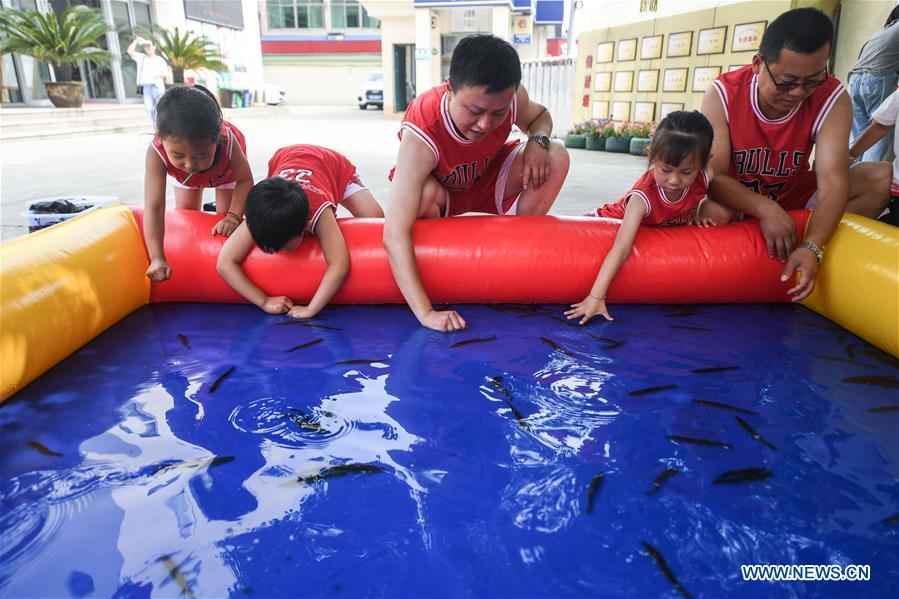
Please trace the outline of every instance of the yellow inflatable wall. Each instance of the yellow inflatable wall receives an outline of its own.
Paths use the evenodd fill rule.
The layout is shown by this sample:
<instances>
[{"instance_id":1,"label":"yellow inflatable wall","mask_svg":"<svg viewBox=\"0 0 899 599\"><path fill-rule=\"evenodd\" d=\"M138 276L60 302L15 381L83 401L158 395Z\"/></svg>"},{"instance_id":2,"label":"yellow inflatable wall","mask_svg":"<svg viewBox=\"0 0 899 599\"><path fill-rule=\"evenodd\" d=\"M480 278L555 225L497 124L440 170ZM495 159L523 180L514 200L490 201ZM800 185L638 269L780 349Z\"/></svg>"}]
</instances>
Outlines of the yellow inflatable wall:
<instances>
[{"instance_id":1,"label":"yellow inflatable wall","mask_svg":"<svg viewBox=\"0 0 899 599\"><path fill-rule=\"evenodd\" d=\"M0 245L0 401L4 400L112 325L148 301L150 288L145 272L148 260L144 245L131 211L124 206L112 206Z\"/></svg>"}]
</instances>

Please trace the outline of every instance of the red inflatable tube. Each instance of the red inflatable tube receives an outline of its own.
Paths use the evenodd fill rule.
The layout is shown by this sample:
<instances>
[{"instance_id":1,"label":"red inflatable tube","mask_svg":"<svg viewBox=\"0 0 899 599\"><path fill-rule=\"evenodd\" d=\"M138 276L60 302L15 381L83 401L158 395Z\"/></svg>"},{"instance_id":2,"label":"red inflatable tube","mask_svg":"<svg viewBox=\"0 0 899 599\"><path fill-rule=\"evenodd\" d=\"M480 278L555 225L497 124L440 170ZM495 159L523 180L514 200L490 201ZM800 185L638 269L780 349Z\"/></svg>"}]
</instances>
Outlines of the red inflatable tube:
<instances>
[{"instance_id":1,"label":"red inflatable tube","mask_svg":"<svg viewBox=\"0 0 899 599\"><path fill-rule=\"evenodd\" d=\"M618 230L618 221L578 217L511 217L475 216L417 221L413 230L417 261L428 295L434 303L571 303L585 297ZM704 229L690 226L641 228L631 254L607 293L610 303L749 303L789 301L785 291L795 283L778 281L784 265L769 257L757 221L749 221ZM151 302L243 302L216 272L216 261L225 238L209 234L217 217L196 211L170 210L166 213L165 255L174 272L171 280L152 286ZM394 281L382 241L382 219L340 219L340 225L351 255L351 273L333 303L402 303L404 299ZM267 255L254 247L244 263L247 274L268 295L286 295L299 302L308 302L320 282L326 267L317 239L308 237L295 252ZM791 212L801 240L809 215L808 211ZM142 209L132 208L138 222L142 230Z\"/></svg>"}]
</instances>

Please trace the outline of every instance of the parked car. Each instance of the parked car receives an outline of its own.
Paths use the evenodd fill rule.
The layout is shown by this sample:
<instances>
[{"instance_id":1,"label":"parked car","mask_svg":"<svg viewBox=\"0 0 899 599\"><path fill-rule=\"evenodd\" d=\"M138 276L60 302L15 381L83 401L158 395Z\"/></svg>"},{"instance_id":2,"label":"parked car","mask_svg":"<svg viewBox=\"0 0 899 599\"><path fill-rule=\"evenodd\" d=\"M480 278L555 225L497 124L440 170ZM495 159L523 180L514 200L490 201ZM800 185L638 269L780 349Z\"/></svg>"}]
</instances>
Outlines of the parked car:
<instances>
[{"instance_id":1,"label":"parked car","mask_svg":"<svg viewBox=\"0 0 899 599\"><path fill-rule=\"evenodd\" d=\"M381 71L371 72L360 88L357 98L359 109L364 110L369 106L375 106L380 109L383 109L383 75Z\"/></svg>"}]
</instances>

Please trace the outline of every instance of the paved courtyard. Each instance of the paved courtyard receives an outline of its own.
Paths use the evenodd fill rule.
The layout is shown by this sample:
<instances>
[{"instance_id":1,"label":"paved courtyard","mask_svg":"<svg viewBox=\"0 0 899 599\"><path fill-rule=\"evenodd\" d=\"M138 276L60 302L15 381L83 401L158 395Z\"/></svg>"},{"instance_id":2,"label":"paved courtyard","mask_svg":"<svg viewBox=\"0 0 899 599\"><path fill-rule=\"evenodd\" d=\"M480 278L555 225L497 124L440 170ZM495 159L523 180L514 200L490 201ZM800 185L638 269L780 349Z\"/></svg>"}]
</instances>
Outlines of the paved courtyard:
<instances>
[{"instance_id":1,"label":"paved courtyard","mask_svg":"<svg viewBox=\"0 0 899 599\"><path fill-rule=\"evenodd\" d=\"M143 203L143 159L152 134L149 122L145 132L89 135L73 138L5 142L0 149L0 239L5 241L27 233L23 213L27 201L44 197L64 195L113 195L128 203ZM239 115L231 119L246 134L249 160L257 181L265 176L269 157L279 147L296 143L310 143L331 147L345 154L356 164L361 176L379 201L386 206L389 191L386 176L394 161L398 145L396 133L400 118L389 118L375 110L361 111L354 107L291 107L282 114ZM628 155L572 150L569 176L550 214L578 215L619 197L637 180L645 168L645 159ZM212 192L206 192L209 202L213 197Z\"/></svg>"}]
</instances>

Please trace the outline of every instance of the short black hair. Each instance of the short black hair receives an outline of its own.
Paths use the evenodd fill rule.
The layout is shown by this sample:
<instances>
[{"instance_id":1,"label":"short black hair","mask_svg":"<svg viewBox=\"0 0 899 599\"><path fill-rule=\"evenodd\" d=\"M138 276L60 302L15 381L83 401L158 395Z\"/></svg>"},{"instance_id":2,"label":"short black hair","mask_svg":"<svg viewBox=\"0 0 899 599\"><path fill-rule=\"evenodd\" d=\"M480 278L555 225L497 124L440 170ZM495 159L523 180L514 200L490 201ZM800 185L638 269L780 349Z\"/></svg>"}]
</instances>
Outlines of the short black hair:
<instances>
[{"instance_id":1,"label":"short black hair","mask_svg":"<svg viewBox=\"0 0 899 599\"><path fill-rule=\"evenodd\" d=\"M156 105L156 115L155 119L156 133L160 138L175 137L193 142L197 141L210 142L219 140L223 117L221 109L213 94L203 86L180 86L172 87L163 94Z\"/></svg>"},{"instance_id":2,"label":"short black hair","mask_svg":"<svg viewBox=\"0 0 899 599\"><path fill-rule=\"evenodd\" d=\"M708 162L714 137L714 130L708 119L700 111L675 111L668 114L658 125L648 149L649 162L659 161L674 166L680 165L688 156L695 156L701 168L705 168Z\"/></svg>"},{"instance_id":3,"label":"short black hair","mask_svg":"<svg viewBox=\"0 0 899 599\"><path fill-rule=\"evenodd\" d=\"M829 17L819 10L811 7L806 7L786 11L769 24L762 38L759 51L762 56L772 64L779 60L781 51L785 49L804 54L810 54L815 52L826 45L832 46L833 38L833 25Z\"/></svg>"},{"instance_id":4,"label":"short black hair","mask_svg":"<svg viewBox=\"0 0 899 599\"><path fill-rule=\"evenodd\" d=\"M899 5L896 5L891 11L885 23L885 28L888 27L898 20L899 20Z\"/></svg>"},{"instance_id":5,"label":"short black hair","mask_svg":"<svg viewBox=\"0 0 899 599\"><path fill-rule=\"evenodd\" d=\"M266 253L277 253L292 239L302 234L308 222L309 210L308 198L299 184L281 177L270 177L254 185L247 197L245 213L247 226L256 245Z\"/></svg>"},{"instance_id":6,"label":"short black hair","mask_svg":"<svg viewBox=\"0 0 899 599\"><path fill-rule=\"evenodd\" d=\"M502 92L511 87L517 89L521 81L521 64L517 51L506 41L493 35L479 34L465 37L457 45L452 54L449 77L451 88L456 91L464 87L486 87L486 92L492 94Z\"/></svg>"}]
</instances>

